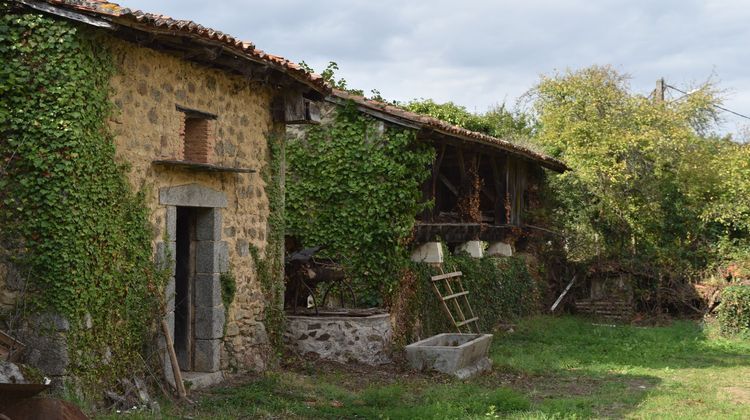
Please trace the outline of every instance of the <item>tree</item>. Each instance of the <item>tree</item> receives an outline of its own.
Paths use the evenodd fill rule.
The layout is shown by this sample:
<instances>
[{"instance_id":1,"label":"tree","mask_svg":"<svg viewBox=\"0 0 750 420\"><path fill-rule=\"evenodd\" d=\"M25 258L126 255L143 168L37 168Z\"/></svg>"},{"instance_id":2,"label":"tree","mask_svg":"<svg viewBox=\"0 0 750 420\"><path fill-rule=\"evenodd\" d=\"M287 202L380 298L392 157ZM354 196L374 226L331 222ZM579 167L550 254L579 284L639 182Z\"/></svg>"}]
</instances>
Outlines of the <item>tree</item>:
<instances>
[{"instance_id":1,"label":"tree","mask_svg":"<svg viewBox=\"0 0 750 420\"><path fill-rule=\"evenodd\" d=\"M651 269L656 277L678 277L707 266L712 243L716 243L721 233L716 224L707 223L712 213L708 209L717 196L708 185L727 181L732 175L719 173L709 165L717 151L726 150L730 142L707 136L717 119L715 104L721 103L718 93L711 84L706 84L681 100L670 102L654 100L631 92L627 77L608 67L596 66L543 78L530 93L539 126L536 140L550 153L564 160L573 170L550 180L559 199L558 218L571 238L572 256L584 260L597 256L634 262Z\"/></svg>"}]
</instances>

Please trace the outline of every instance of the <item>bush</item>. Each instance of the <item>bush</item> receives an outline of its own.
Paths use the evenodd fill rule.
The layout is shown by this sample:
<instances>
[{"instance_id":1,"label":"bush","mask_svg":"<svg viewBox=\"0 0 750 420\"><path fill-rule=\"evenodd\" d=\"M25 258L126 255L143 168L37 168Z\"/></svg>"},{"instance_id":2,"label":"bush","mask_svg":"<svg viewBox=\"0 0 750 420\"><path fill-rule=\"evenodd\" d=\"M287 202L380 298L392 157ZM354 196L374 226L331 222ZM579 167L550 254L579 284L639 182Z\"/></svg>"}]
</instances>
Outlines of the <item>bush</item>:
<instances>
[{"instance_id":1,"label":"bush","mask_svg":"<svg viewBox=\"0 0 750 420\"><path fill-rule=\"evenodd\" d=\"M475 314L479 319L479 327L482 332L489 332L500 323L514 321L522 317L537 313L539 306L539 293L537 285L529 272L523 259L519 257L498 258L488 257L477 259L464 255L450 255L446 249L444 272L459 271L463 272L462 281L465 289L469 291L469 301ZM411 334L417 333L423 337L445 332L453 332L454 328L442 310L439 302L430 284L430 276L438 273L435 269L423 264L415 264L414 271L417 275L414 285L415 295L411 303L410 318L419 320L419 328L411 327Z\"/></svg>"},{"instance_id":2,"label":"bush","mask_svg":"<svg viewBox=\"0 0 750 420\"><path fill-rule=\"evenodd\" d=\"M735 285L729 286L722 291L722 302L718 309L718 317L721 333L729 335L738 335L750 337L750 285Z\"/></svg>"}]
</instances>

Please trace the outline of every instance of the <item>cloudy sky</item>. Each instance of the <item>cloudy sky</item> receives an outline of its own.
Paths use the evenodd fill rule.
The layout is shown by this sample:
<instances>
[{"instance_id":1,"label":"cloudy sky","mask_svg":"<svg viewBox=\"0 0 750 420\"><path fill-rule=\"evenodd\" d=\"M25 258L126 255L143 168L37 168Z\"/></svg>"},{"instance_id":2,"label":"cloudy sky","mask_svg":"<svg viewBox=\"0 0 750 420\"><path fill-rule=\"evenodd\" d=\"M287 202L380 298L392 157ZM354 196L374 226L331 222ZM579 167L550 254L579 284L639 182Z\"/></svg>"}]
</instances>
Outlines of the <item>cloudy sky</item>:
<instances>
[{"instance_id":1,"label":"cloudy sky","mask_svg":"<svg viewBox=\"0 0 750 420\"><path fill-rule=\"evenodd\" d=\"M746 0L496 0L431 1L287 0L260 1L236 0L120 0L123 6L166 14L174 18L188 19L253 42L261 49L297 61L304 61L320 72L330 60L337 62L340 69L337 74L348 81L349 86L369 91L376 88L388 99L432 98L438 101L453 101L473 111L484 111L494 104L505 102L511 105L544 74L596 64L609 64L632 77L631 84L635 91L648 94L659 77L664 77L668 84L684 89L711 78L726 92L725 107L750 116L750 6ZM724 113L726 120L721 132L737 132L750 126L750 121Z\"/></svg>"}]
</instances>

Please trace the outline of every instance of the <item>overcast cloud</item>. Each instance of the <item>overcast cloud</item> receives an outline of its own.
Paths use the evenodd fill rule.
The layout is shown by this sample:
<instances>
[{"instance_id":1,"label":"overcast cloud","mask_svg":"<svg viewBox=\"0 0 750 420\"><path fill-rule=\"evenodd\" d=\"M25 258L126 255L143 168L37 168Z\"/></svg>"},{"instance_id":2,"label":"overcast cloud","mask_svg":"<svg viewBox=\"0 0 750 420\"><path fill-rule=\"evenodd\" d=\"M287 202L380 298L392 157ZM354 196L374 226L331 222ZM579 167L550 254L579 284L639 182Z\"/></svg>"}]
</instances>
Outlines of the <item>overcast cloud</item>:
<instances>
[{"instance_id":1,"label":"overcast cloud","mask_svg":"<svg viewBox=\"0 0 750 420\"><path fill-rule=\"evenodd\" d=\"M605 1L581 0L465 1L321 0L316 1L168 0L120 0L123 6L190 20L253 42L261 49L297 61L304 61L320 72L330 60L337 62L340 68L337 75L346 79L350 86L365 90L378 89L386 98L406 101L415 98L432 98L440 102L453 101L475 111L484 111L493 104L505 102L511 105L544 74L596 64L609 64L632 76L632 86L637 91L648 95L658 77L664 77L668 83L683 89L712 77L726 93L725 107L750 116L750 4L741 0L611 0ZM750 125L750 121L724 114L727 120L722 131L736 132Z\"/></svg>"}]
</instances>

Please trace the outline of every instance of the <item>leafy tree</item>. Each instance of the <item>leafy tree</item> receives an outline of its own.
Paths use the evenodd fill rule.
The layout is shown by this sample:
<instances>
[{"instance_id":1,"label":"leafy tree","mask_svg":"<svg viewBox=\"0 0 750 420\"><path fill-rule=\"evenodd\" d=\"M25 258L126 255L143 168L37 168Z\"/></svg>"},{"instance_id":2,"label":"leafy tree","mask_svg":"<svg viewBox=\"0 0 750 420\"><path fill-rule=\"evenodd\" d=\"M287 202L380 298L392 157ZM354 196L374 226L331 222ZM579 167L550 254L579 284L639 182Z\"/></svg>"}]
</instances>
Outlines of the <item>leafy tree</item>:
<instances>
[{"instance_id":1,"label":"leafy tree","mask_svg":"<svg viewBox=\"0 0 750 420\"><path fill-rule=\"evenodd\" d=\"M730 203L746 192L748 176L746 149L728 140L707 136L717 119L716 104L720 103L718 92L708 83L682 99L670 102L651 99L631 92L627 77L608 67L595 66L543 78L530 93L539 126L536 140L555 156L564 160L573 170L551 179L552 187L559 198L558 219L571 237L571 251L574 257L585 260L596 256L628 261L646 268L657 278L681 278L712 263L712 249L730 229L747 229L747 207L733 207Z\"/></svg>"}]
</instances>

